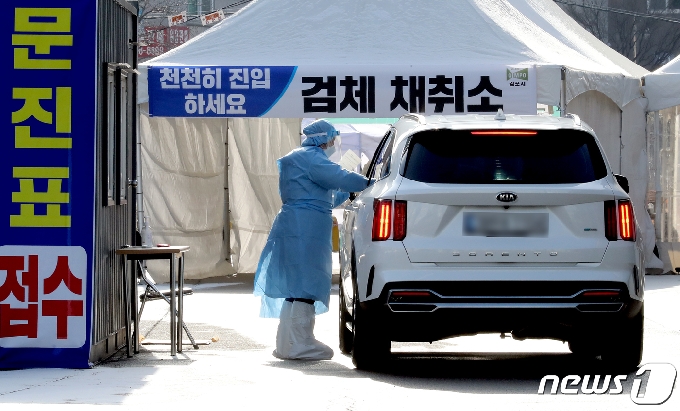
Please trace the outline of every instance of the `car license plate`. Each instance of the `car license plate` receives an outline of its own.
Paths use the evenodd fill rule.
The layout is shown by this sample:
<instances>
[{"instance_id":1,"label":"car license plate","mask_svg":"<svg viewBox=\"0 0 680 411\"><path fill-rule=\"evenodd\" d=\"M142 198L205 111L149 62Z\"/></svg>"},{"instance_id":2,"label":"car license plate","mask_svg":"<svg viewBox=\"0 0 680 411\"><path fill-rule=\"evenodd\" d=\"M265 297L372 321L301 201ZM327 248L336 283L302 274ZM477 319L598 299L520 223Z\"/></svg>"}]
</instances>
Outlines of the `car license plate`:
<instances>
[{"instance_id":1,"label":"car license plate","mask_svg":"<svg viewBox=\"0 0 680 411\"><path fill-rule=\"evenodd\" d=\"M492 212L463 212L463 235L468 236L507 237L545 237L548 233L548 213L514 213Z\"/></svg>"}]
</instances>

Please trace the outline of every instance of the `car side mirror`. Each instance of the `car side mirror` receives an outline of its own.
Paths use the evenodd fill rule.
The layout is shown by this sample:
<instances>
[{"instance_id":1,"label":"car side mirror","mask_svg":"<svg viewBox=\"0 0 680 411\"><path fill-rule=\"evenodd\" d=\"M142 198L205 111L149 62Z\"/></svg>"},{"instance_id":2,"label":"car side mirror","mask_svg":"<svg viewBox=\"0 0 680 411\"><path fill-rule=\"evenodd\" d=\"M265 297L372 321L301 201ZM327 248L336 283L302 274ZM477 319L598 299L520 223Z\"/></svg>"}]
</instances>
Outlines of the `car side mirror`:
<instances>
[{"instance_id":1,"label":"car side mirror","mask_svg":"<svg viewBox=\"0 0 680 411\"><path fill-rule=\"evenodd\" d=\"M355 201L353 200L357 197L357 193L353 192L350 192L349 194L349 198L350 202Z\"/></svg>"},{"instance_id":2,"label":"car side mirror","mask_svg":"<svg viewBox=\"0 0 680 411\"><path fill-rule=\"evenodd\" d=\"M617 182L626 193L629 193L629 184L628 180L625 176L618 174L614 174L614 176Z\"/></svg>"}]
</instances>

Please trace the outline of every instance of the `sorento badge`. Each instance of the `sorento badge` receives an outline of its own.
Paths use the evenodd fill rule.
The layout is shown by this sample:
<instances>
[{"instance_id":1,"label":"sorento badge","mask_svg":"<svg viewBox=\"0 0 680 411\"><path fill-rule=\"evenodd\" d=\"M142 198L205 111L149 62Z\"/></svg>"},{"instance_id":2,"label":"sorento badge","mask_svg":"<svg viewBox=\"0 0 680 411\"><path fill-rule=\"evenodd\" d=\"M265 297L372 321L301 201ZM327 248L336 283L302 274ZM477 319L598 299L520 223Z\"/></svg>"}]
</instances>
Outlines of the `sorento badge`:
<instances>
[{"instance_id":1,"label":"sorento badge","mask_svg":"<svg viewBox=\"0 0 680 411\"><path fill-rule=\"evenodd\" d=\"M517 200L517 194L510 192L501 192L503 193L499 193L496 197L497 200L503 202L512 202Z\"/></svg>"}]
</instances>

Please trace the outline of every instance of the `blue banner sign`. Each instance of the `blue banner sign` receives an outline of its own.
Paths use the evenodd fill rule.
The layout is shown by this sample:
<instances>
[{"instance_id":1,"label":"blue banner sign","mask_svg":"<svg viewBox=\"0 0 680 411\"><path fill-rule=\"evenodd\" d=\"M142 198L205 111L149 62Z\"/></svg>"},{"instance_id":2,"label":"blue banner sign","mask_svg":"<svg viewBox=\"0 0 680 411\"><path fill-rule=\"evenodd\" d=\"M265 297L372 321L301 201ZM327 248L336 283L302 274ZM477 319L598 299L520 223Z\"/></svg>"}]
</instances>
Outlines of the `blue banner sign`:
<instances>
[{"instance_id":1,"label":"blue banner sign","mask_svg":"<svg viewBox=\"0 0 680 411\"><path fill-rule=\"evenodd\" d=\"M288 66L208 67L177 66L163 67L150 66L148 74L150 101L150 113L155 116L174 117L260 117L265 115L278 101L288 87L297 68Z\"/></svg>"},{"instance_id":2,"label":"blue banner sign","mask_svg":"<svg viewBox=\"0 0 680 411\"><path fill-rule=\"evenodd\" d=\"M0 368L57 367L84 368L89 366L92 310L92 288L94 229L96 81L96 0L9 0L3 18L2 54L9 59L2 67L2 90L4 113L1 124L3 137L0 141L0 272Z\"/></svg>"}]
</instances>

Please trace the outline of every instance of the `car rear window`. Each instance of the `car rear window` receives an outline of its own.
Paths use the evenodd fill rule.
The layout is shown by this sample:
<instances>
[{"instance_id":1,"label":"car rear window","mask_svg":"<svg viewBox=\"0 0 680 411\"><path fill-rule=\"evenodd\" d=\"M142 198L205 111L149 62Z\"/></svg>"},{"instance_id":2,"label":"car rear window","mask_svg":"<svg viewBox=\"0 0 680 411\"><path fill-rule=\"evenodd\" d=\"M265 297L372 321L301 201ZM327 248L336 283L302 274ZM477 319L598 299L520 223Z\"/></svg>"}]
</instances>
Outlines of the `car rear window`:
<instances>
[{"instance_id":1,"label":"car rear window","mask_svg":"<svg viewBox=\"0 0 680 411\"><path fill-rule=\"evenodd\" d=\"M542 184L583 183L597 180L607 175L606 166L594 139L589 133L576 130L537 130L535 135L473 135L474 131L466 130L428 130L413 135L409 143L406 163L403 176L409 179L429 183L462 184Z\"/></svg>"}]
</instances>

